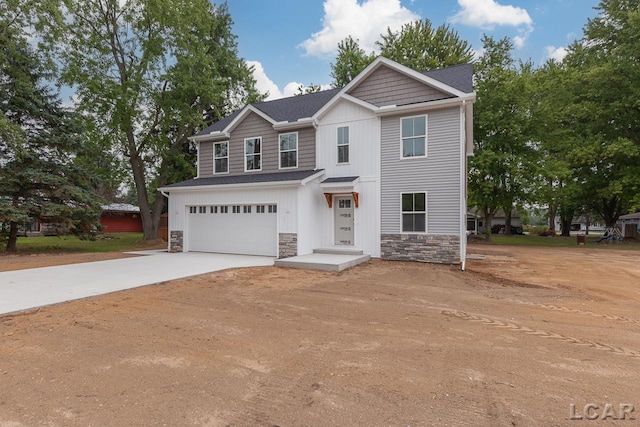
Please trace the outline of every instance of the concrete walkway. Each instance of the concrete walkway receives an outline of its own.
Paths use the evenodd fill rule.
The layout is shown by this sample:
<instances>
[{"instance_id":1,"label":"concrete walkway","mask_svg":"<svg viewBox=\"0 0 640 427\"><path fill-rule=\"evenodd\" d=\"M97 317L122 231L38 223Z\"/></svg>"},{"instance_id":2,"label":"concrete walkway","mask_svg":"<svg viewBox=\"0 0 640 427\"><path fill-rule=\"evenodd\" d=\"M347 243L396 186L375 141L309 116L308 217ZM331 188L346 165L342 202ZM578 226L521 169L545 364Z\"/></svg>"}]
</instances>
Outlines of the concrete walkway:
<instances>
[{"instance_id":1,"label":"concrete walkway","mask_svg":"<svg viewBox=\"0 0 640 427\"><path fill-rule=\"evenodd\" d=\"M232 268L273 265L274 259L269 257L202 253L168 253L164 251L145 251L135 253L143 256L112 260L4 272L0 272L0 314L15 312L76 299L99 295L201 274Z\"/></svg>"}]
</instances>

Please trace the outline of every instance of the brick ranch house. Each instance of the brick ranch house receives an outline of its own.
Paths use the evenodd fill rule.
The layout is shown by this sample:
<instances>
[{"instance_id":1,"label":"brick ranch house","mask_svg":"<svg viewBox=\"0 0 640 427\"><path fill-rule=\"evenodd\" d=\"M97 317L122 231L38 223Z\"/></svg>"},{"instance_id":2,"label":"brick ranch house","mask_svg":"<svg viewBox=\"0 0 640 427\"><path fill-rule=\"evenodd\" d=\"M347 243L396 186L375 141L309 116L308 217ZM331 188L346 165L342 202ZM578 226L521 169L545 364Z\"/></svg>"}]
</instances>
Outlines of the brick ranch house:
<instances>
[{"instance_id":1,"label":"brick ranch house","mask_svg":"<svg viewBox=\"0 0 640 427\"><path fill-rule=\"evenodd\" d=\"M168 197L169 250L263 255L283 258L311 253L315 248L343 247L360 249L374 257L395 260L464 264L466 251L466 198L467 156L472 155L472 130L474 94L472 87L472 65L466 64L420 73L380 56L344 88L248 105L191 137L198 147L197 178L162 187L161 191Z\"/></svg>"}]
</instances>

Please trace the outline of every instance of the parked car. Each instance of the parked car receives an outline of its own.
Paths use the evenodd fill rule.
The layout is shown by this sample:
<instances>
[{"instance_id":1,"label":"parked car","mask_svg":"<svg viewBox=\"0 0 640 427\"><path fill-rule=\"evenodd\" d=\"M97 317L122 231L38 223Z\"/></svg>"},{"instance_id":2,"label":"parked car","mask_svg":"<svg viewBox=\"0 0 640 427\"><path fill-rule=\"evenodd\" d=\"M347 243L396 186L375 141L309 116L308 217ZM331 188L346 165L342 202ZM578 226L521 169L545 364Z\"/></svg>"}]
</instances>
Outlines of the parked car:
<instances>
[{"instance_id":1,"label":"parked car","mask_svg":"<svg viewBox=\"0 0 640 427\"><path fill-rule=\"evenodd\" d=\"M492 234L504 234L505 225L503 224L496 224L491 227L491 230ZM521 226L511 226L511 231L513 235L522 235L524 234L523 229Z\"/></svg>"}]
</instances>

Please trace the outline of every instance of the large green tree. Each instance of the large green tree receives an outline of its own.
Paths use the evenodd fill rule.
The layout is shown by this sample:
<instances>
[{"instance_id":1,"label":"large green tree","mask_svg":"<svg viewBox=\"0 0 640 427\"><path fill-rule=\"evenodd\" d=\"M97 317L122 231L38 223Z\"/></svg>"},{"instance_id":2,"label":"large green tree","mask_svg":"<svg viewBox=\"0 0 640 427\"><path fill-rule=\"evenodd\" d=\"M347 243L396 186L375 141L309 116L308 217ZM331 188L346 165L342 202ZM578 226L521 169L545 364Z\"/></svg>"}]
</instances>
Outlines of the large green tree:
<instances>
[{"instance_id":1,"label":"large green tree","mask_svg":"<svg viewBox=\"0 0 640 427\"><path fill-rule=\"evenodd\" d=\"M376 43L380 49L381 55L404 65L414 70L423 71L472 62L474 54L469 43L459 37L458 33L449 26L443 24L434 29L430 20L425 18L424 22L420 20L405 24L399 31L392 32L388 27L386 34L381 35L382 40Z\"/></svg>"},{"instance_id":2,"label":"large green tree","mask_svg":"<svg viewBox=\"0 0 640 427\"><path fill-rule=\"evenodd\" d=\"M484 54L475 64L475 88L477 99L474 109L474 155L469 162L469 204L476 207L483 213L486 226L486 236L490 239L490 225L494 215L500 209L504 210L506 217L505 232L510 233L510 214L515 204L526 201L536 152L530 138L530 103L532 66L528 63L516 63L512 57L513 44L506 38L497 41L490 37L483 36Z\"/></svg>"},{"instance_id":3,"label":"large green tree","mask_svg":"<svg viewBox=\"0 0 640 427\"><path fill-rule=\"evenodd\" d=\"M206 0L146 0L126 2L115 0L62 0L56 9L38 27L43 29L43 37L51 56L61 62L61 82L76 88L79 110L92 117L97 126L128 162L139 204L145 239L155 239L165 200L157 189L173 180L194 175L194 151L187 138L211 122L218 120L245 103L263 99L256 90L251 68L238 56L235 38L231 31L232 21L225 4L215 6ZM42 8L51 12L51 7Z\"/></svg>"},{"instance_id":4,"label":"large green tree","mask_svg":"<svg viewBox=\"0 0 640 427\"><path fill-rule=\"evenodd\" d=\"M390 59L415 70L423 71L455 65L468 63L473 60L473 52L468 42L460 38L458 34L453 29L446 25L442 25L434 29L429 19L419 20L406 24L399 30L394 32L388 28L386 33L380 35L381 40L376 43L380 51L380 55ZM377 55L373 53L368 54L361 48L356 40L349 36L339 43L336 61L331 64L333 83L333 87L341 87L347 84L373 61Z\"/></svg>"},{"instance_id":5,"label":"large green tree","mask_svg":"<svg viewBox=\"0 0 640 427\"><path fill-rule=\"evenodd\" d=\"M99 201L91 189L90 176L74 162L83 149L79 116L62 108L60 101L48 85L46 69L28 42L23 30L26 22L21 15L20 1L3 7L0 25L0 219L6 240L6 251L16 251L18 227L36 220L58 224L77 233L85 233L97 224L100 211Z\"/></svg>"},{"instance_id":6,"label":"large green tree","mask_svg":"<svg viewBox=\"0 0 640 427\"><path fill-rule=\"evenodd\" d=\"M564 62L573 77L568 92L573 101L564 112L580 145L575 157L576 178L583 190L585 204L602 218L608 226L613 226L620 215L628 212L635 205L640 207L640 85L640 3L636 0L602 0L598 6L599 14L596 18L590 19L584 29L584 37L572 45Z\"/></svg>"}]
</instances>

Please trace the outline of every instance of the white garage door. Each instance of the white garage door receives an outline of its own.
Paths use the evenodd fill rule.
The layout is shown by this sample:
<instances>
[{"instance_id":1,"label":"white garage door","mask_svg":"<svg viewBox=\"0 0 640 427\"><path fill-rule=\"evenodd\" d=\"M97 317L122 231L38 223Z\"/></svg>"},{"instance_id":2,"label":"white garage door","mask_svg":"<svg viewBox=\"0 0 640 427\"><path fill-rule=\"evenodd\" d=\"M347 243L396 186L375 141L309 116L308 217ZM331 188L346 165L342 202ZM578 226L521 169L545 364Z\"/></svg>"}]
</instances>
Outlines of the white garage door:
<instances>
[{"instance_id":1,"label":"white garage door","mask_svg":"<svg viewBox=\"0 0 640 427\"><path fill-rule=\"evenodd\" d=\"M188 251L194 251L256 255L277 256L277 205L267 205L253 204L251 205L230 205L192 206L188 208Z\"/></svg>"}]
</instances>

